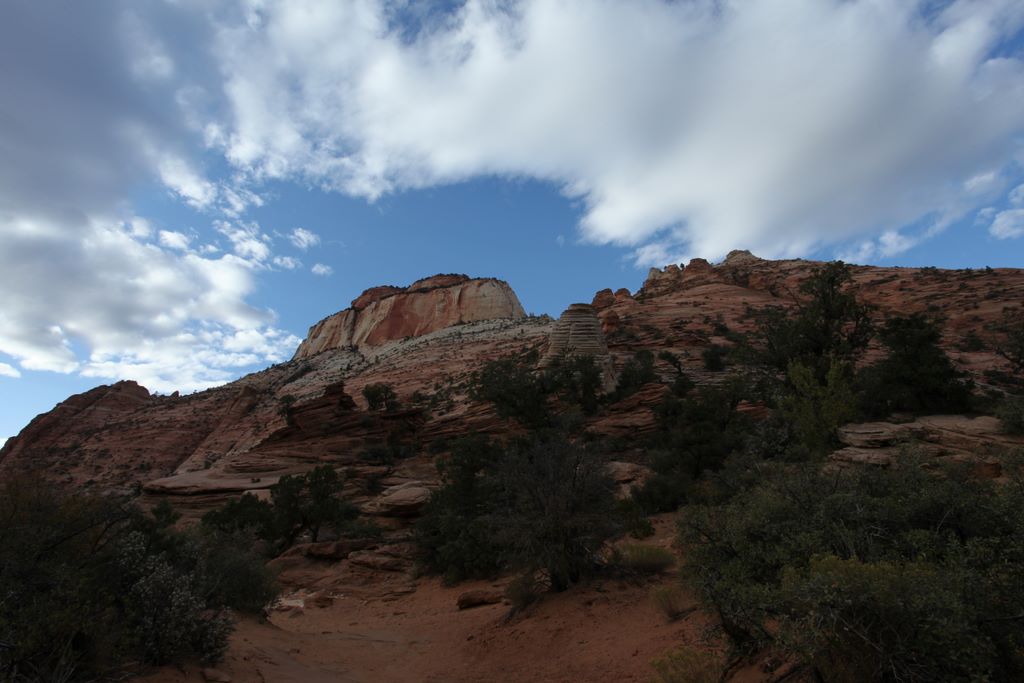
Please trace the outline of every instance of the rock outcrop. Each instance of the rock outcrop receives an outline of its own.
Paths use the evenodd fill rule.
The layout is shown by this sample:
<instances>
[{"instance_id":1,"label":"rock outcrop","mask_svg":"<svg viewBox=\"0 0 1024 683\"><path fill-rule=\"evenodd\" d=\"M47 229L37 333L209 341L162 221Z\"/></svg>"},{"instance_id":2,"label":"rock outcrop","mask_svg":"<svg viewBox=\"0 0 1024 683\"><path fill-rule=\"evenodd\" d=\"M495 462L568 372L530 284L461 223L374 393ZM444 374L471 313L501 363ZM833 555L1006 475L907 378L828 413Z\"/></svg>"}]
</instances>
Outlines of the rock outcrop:
<instances>
[{"instance_id":1,"label":"rock outcrop","mask_svg":"<svg viewBox=\"0 0 1024 683\"><path fill-rule=\"evenodd\" d=\"M295 354L294 359L302 359L330 349L377 346L389 341L421 336L454 325L493 319L518 319L526 316L516 295L506 282L492 278L472 279L464 275L437 275L420 280L405 288L390 286L376 287L366 290L352 302L351 307L322 320L311 328Z\"/></svg>"},{"instance_id":2,"label":"rock outcrop","mask_svg":"<svg viewBox=\"0 0 1024 683\"><path fill-rule=\"evenodd\" d=\"M570 355L588 355L593 357L597 365L602 370L604 385L608 388L614 387L615 375L602 327L602 322L597 316L594 308L591 304L576 303L569 306L562 314L552 330L549 340L548 348L540 363L541 367L547 367L559 357Z\"/></svg>"}]
</instances>

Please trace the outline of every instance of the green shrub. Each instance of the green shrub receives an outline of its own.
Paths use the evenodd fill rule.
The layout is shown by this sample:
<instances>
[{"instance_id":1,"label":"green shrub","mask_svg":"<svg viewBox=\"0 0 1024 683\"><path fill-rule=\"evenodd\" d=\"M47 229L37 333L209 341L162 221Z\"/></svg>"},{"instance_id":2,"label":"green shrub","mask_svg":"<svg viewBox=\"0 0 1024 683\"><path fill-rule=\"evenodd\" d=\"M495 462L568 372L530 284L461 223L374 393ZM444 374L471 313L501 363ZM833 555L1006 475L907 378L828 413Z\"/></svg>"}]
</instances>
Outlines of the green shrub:
<instances>
[{"instance_id":1,"label":"green shrub","mask_svg":"<svg viewBox=\"0 0 1024 683\"><path fill-rule=\"evenodd\" d=\"M703 387L699 393L682 399L669 395L657 409L658 430L649 441L649 456L654 475L647 480L643 486L634 491L633 497L647 513L673 511L694 493L694 486L706 473L719 469L730 454L742 448L750 428L749 420L735 410L746 390L741 382L732 382L720 387Z\"/></svg>"},{"instance_id":2,"label":"green shrub","mask_svg":"<svg viewBox=\"0 0 1024 683\"><path fill-rule=\"evenodd\" d=\"M794 440L789 444L789 455L796 458L821 458L837 446L836 428L856 417L856 398L852 389L850 377L852 371L848 365L833 360L823 383L819 382L810 366L795 362L790 365L787 375L789 389L780 402L780 416L788 422Z\"/></svg>"},{"instance_id":3,"label":"green shrub","mask_svg":"<svg viewBox=\"0 0 1024 683\"><path fill-rule=\"evenodd\" d=\"M628 572L648 574L655 574L664 572L673 567L676 561L675 557L670 550L655 546L639 544L626 544L616 548L612 561L614 565Z\"/></svg>"},{"instance_id":4,"label":"green shrub","mask_svg":"<svg viewBox=\"0 0 1024 683\"><path fill-rule=\"evenodd\" d=\"M202 524L225 534L244 533L251 533L264 540L271 541L276 538L276 526L273 506L268 502L261 500L251 492L244 494L205 514L202 519Z\"/></svg>"},{"instance_id":5,"label":"green shrub","mask_svg":"<svg viewBox=\"0 0 1024 683\"><path fill-rule=\"evenodd\" d=\"M921 413L939 412L954 413L969 411L972 386L955 367L941 347L941 331L937 322L918 313L910 316L888 318L879 331L879 339L887 352L886 358L863 370L860 377L862 387L864 412L872 417L883 417L894 411Z\"/></svg>"},{"instance_id":6,"label":"green shrub","mask_svg":"<svg viewBox=\"0 0 1024 683\"><path fill-rule=\"evenodd\" d=\"M512 444L495 464L493 475L499 494L492 504L491 512L495 540L507 553L510 566L529 573L542 572L548 580L553 591L561 591L577 581L593 567L599 551L607 540L619 530L614 517L614 484L606 473L605 460L595 452L567 440L563 435L551 434Z\"/></svg>"},{"instance_id":7,"label":"green shrub","mask_svg":"<svg viewBox=\"0 0 1024 683\"><path fill-rule=\"evenodd\" d=\"M584 414L591 415L597 411L603 389L602 372L595 362L593 356L572 354L556 358L542 375L541 380L546 392L556 394L567 404L579 406Z\"/></svg>"},{"instance_id":8,"label":"green shrub","mask_svg":"<svg viewBox=\"0 0 1024 683\"><path fill-rule=\"evenodd\" d=\"M473 376L469 394L475 399L491 403L500 417L514 419L528 429L542 429L551 426L552 420L548 405L550 386L532 369L536 359L536 355L529 355L523 358L511 357L491 361Z\"/></svg>"},{"instance_id":9,"label":"green shrub","mask_svg":"<svg viewBox=\"0 0 1024 683\"><path fill-rule=\"evenodd\" d=\"M267 543L267 551L274 556L293 545L300 536L308 533L312 542L316 542L324 527L342 531L358 514L355 507L340 495L345 481L330 465L321 465L304 474L283 476L269 490L271 499L270 503L258 499L255 495L247 493L204 515L202 520L204 527L226 534L249 534Z\"/></svg>"},{"instance_id":10,"label":"green shrub","mask_svg":"<svg viewBox=\"0 0 1024 683\"><path fill-rule=\"evenodd\" d=\"M401 407L394 390L390 385L383 383L369 384L363 388L362 393L368 404L369 410L385 410L389 412L394 411Z\"/></svg>"},{"instance_id":11,"label":"green shrub","mask_svg":"<svg viewBox=\"0 0 1024 683\"><path fill-rule=\"evenodd\" d=\"M756 329L749 339L747 350L756 362L784 373L794 361L810 368L819 384L824 384L832 362L852 363L864 352L873 334L869 307L858 302L852 290L852 274L848 265L838 261L825 264L813 273L799 288L802 297L792 311L780 308L763 309L750 314L755 318Z\"/></svg>"},{"instance_id":12,"label":"green shrub","mask_svg":"<svg viewBox=\"0 0 1024 683\"><path fill-rule=\"evenodd\" d=\"M426 567L452 580L492 574L504 568L530 575L542 574L555 592L577 581L594 565L599 549L620 528L615 518L614 485L605 472L605 461L594 453L553 431L500 447L478 436L455 446L450 458L438 464L443 485L434 493L418 526L418 539L423 548Z\"/></svg>"},{"instance_id":13,"label":"green shrub","mask_svg":"<svg viewBox=\"0 0 1024 683\"><path fill-rule=\"evenodd\" d=\"M655 533L653 525L646 515L642 506L632 497L617 500L616 505L618 517L624 531L634 538L639 539L650 537Z\"/></svg>"},{"instance_id":14,"label":"green shrub","mask_svg":"<svg viewBox=\"0 0 1024 683\"><path fill-rule=\"evenodd\" d=\"M257 612L276 597L273 582L258 556L240 541L215 530L180 532L172 527L177 517L165 503L146 515L125 500L61 490L42 480L17 478L0 483L0 603L0 680L91 680L122 676L127 665L174 662L194 657L213 662L223 654L233 623L230 609Z\"/></svg>"},{"instance_id":15,"label":"green shrub","mask_svg":"<svg viewBox=\"0 0 1024 683\"><path fill-rule=\"evenodd\" d=\"M646 350L636 351L633 358L628 361L619 373L617 385L611 397L612 402L621 400L633 394L643 386L658 379L654 366L654 356L652 352Z\"/></svg>"},{"instance_id":16,"label":"green shrub","mask_svg":"<svg viewBox=\"0 0 1024 683\"><path fill-rule=\"evenodd\" d=\"M497 484L489 474L494 463L501 455L501 449L485 437L475 435L458 440L452 444L450 457L438 461L437 467L442 486L433 492L417 525L417 539L424 552L423 562L428 570L443 574L448 583L470 578L494 576L505 564L504 553L495 540L489 512L499 495Z\"/></svg>"},{"instance_id":17,"label":"green shrub","mask_svg":"<svg viewBox=\"0 0 1024 683\"><path fill-rule=\"evenodd\" d=\"M687 571L706 604L720 616L723 627L738 647L781 646L811 664L823 680L855 681L862 680L1016 680L1024 676L1024 635L1017 624L1024 611L1024 486L999 486L970 478L960 469L931 474L906 455L896 469L828 472L813 464L779 464L761 467L758 482L723 505L688 508L681 521L682 538L689 545Z\"/></svg>"}]
</instances>

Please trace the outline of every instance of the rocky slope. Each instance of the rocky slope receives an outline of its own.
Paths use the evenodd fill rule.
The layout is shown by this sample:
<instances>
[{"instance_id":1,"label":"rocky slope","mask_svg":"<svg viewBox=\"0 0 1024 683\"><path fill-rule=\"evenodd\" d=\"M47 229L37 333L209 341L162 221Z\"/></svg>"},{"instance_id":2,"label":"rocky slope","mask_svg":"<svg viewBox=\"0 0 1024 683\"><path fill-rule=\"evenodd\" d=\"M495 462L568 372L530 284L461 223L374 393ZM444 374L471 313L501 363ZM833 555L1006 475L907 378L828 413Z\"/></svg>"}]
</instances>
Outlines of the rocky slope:
<instances>
[{"instance_id":1,"label":"rocky slope","mask_svg":"<svg viewBox=\"0 0 1024 683\"><path fill-rule=\"evenodd\" d=\"M738 251L715 267L702 260L652 271L639 291L597 292L590 306L571 305L561 321L525 316L515 295L504 281L445 275L427 278L405 288L370 288L346 310L315 324L292 360L211 390L187 396L158 396L130 381L102 387L71 397L35 420L0 450L0 474L36 469L57 480L124 490L140 486L153 495L174 495L199 509L245 489L265 489L283 474L302 471L323 462L347 468L353 480L385 474L384 487L431 481L435 473L426 446L472 430L499 431L508 428L488 407L468 400L464 385L471 372L489 360L511 353L536 350L542 360L579 344L598 354L607 374L617 373L637 350L671 351L698 382L716 382L723 374L705 371L700 353L711 344L728 345L731 332L750 329L750 308L792 305L799 285L819 264L801 260L769 261ZM946 351L984 388L987 370L1004 366L985 339L1004 308L1024 302L1024 271L1014 269L950 270L856 266L852 270L860 298L877 307L877 315L922 311L943 316ZM653 427L651 407L660 401L664 388L653 384L608 410L590 426L597 433L628 439ZM361 454L394 438L397 433L418 452L389 470L368 463ZM405 409L396 413L368 413L360 391L369 383L392 384ZM657 366L667 380L674 371L660 360Z\"/></svg>"}]
</instances>

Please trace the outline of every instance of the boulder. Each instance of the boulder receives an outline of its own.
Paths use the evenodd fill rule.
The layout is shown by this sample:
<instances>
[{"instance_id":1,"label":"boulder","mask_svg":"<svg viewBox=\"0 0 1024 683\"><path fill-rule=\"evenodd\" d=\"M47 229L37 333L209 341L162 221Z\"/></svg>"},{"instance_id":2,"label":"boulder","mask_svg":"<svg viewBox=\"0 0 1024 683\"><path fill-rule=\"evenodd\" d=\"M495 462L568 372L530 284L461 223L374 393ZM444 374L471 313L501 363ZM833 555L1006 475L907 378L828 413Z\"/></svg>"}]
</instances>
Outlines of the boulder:
<instances>
[{"instance_id":1,"label":"boulder","mask_svg":"<svg viewBox=\"0 0 1024 683\"><path fill-rule=\"evenodd\" d=\"M458 596L457 603L458 610L463 610L485 605L496 604L503 602L505 598L504 592L498 589L477 589L464 592Z\"/></svg>"},{"instance_id":2,"label":"boulder","mask_svg":"<svg viewBox=\"0 0 1024 683\"><path fill-rule=\"evenodd\" d=\"M415 481L392 487L385 490L372 504L372 508L375 514L396 517L407 517L417 515L429 499L431 494L431 489L419 481Z\"/></svg>"}]
</instances>

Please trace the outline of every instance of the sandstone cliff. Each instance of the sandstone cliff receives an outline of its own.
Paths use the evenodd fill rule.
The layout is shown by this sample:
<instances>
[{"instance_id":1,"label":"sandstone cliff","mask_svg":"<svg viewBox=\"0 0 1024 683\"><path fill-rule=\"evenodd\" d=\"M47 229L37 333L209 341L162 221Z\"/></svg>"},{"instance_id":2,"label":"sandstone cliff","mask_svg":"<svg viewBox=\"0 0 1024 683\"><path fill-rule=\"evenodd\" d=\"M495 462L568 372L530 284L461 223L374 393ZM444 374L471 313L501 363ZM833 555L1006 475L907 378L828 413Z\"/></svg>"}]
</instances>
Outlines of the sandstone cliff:
<instances>
[{"instance_id":1,"label":"sandstone cliff","mask_svg":"<svg viewBox=\"0 0 1024 683\"><path fill-rule=\"evenodd\" d=\"M717 266L703 260L654 270L639 291L598 291L591 306L575 306L559 325L548 318L527 318L509 285L497 280L437 275L404 288L380 287L368 290L348 309L317 324L293 359L212 390L181 397L155 396L133 382L123 382L74 396L35 420L0 450L0 474L35 469L58 481L101 488L146 487L152 496L173 495L200 510L239 490L266 488L280 476L327 462L349 470L354 496L362 479L383 477L384 487L431 485L436 475L429 446L472 431L500 433L510 427L487 406L472 401L465 391L470 374L491 359L531 350L541 358L586 344L609 374L619 372L638 350L671 352L696 382L718 382L725 374L706 371L701 353L712 344L730 344L730 332L750 329L749 308L792 305L800 284L819 264L803 260L769 261L739 251ZM859 297L877 307L877 315L924 311L944 316L944 346L955 362L984 387L989 369L1003 367L991 344L969 343L971 335L986 337L988 326L1024 298L1024 269L949 270L855 266L852 270ZM662 398L665 386L654 383L591 419L590 430L628 443L654 426L653 408ZM369 383L391 384L404 408L396 414L369 413L360 391ZM367 461L363 453L387 443L394 433L403 436L413 451L389 468ZM655 368L667 382L676 371L660 358ZM367 510L382 510L368 493L363 503Z\"/></svg>"},{"instance_id":2,"label":"sandstone cliff","mask_svg":"<svg viewBox=\"0 0 1024 683\"><path fill-rule=\"evenodd\" d=\"M438 275L420 280L405 288L386 286L368 289L353 301L351 307L322 320L312 327L293 358L300 359L334 348L376 346L389 341L419 336L455 325L493 319L516 319L526 317L522 307L513 290L503 281L490 278L472 279L464 275Z\"/></svg>"}]
</instances>

